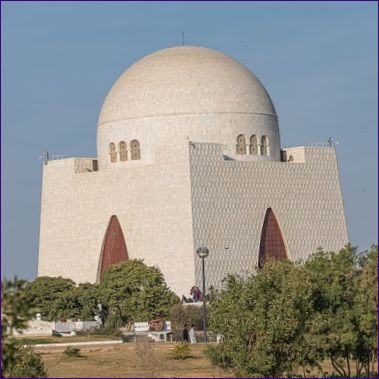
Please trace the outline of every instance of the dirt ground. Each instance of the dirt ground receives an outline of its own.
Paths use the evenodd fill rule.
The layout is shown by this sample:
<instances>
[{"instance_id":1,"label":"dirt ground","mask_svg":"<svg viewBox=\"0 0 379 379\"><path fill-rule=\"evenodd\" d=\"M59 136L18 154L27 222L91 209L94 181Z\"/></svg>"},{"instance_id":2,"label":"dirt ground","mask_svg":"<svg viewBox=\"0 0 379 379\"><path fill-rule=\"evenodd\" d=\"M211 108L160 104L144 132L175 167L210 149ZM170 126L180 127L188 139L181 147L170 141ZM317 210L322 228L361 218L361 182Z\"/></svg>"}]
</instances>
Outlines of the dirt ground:
<instances>
[{"instance_id":1,"label":"dirt ground","mask_svg":"<svg viewBox=\"0 0 379 379\"><path fill-rule=\"evenodd\" d=\"M63 353L63 349L42 349L38 351L41 355L48 373L49 377L63 378L66 377L116 377L135 377L165 377L178 378L182 377L197 378L206 377L210 378L229 377L233 377L232 373L213 368L202 352L206 345L200 344L190 345L190 357L183 360L175 360L170 355L174 347L174 343L163 343L159 344L149 343L140 343L136 345L132 344L126 344L110 347L83 347L80 351L83 357L77 358L67 358Z\"/></svg>"},{"instance_id":2,"label":"dirt ground","mask_svg":"<svg viewBox=\"0 0 379 379\"><path fill-rule=\"evenodd\" d=\"M49 377L60 378L82 378L86 377L103 378L113 377L118 378L152 378L156 377L177 378L230 378L234 377L232 372L213 367L203 353L206 345L201 343L194 345L189 345L190 349L189 358L182 360L174 360L171 355L175 345L174 343L154 343L143 342L136 344L131 343L109 346L86 346L80 348L81 357L75 358L68 358L62 353L66 347L46 347L35 350L40 353ZM329 361L324 361L322 370L330 374L334 371ZM319 378L322 374L319 370L311 369L309 375ZM352 369L355 373L355 366L353 361ZM299 368L298 373L302 373L303 369ZM378 366L376 361L376 371Z\"/></svg>"}]
</instances>

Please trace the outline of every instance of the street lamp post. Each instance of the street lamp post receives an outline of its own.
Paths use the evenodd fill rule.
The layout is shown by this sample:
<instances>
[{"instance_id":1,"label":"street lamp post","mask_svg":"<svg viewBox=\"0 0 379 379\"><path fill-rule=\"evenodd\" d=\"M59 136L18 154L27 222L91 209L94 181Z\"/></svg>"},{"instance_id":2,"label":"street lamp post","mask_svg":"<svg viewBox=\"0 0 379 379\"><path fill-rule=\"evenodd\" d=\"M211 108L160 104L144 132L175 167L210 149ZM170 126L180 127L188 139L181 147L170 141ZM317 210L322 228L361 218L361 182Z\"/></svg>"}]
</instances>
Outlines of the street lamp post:
<instances>
[{"instance_id":1,"label":"street lamp post","mask_svg":"<svg viewBox=\"0 0 379 379\"><path fill-rule=\"evenodd\" d=\"M203 320L204 338L204 342L208 342L207 331L207 320L206 305L206 301L205 296L206 298L205 279L205 258L209 255L209 251L207 247L199 247L196 252L198 256L202 259L202 270L203 300Z\"/></svg>"}]
</instances>

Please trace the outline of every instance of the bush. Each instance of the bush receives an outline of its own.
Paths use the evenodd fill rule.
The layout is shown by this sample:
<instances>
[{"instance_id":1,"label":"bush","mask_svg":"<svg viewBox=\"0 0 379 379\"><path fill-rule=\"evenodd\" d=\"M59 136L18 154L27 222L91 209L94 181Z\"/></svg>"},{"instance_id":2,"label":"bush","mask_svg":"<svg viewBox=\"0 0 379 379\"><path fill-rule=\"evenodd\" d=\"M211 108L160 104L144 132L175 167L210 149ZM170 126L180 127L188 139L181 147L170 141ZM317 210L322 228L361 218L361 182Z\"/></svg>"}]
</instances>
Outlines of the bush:
<instances>
[{"instance_id":1,"label":"bush","mask_svg":"<svg viewBox=\"0 0 379 379\"><path fill-rule=\"evenodd\" d=\"M224 346L222 343L215 346L208 345L204 350L203 349L204 354L209 360L213 366L222 368L223 369L228 369L233 367L233 363L231 357L228 356L224 348Z\"/></svg>"},{"instance_id":2,"label":"bush","mask_svg":"<svg viewBox=\"0 0 379 379\"><path fill-rule=\"evenodd\" d=\"M163 368L163 361L157 355L154 348L152 347L151 342L149 342L147 338L138 342L134 346L134 351L137 357L141 364L148 373L148 377L152 377L153 378L162 376L159 374Z\"/></svg>"},{"instance_id":3,"label":"bush","mask_svg":"<svg viewBox=\"0 0 379 379\"><path fill-rule=\"evenodd\" d=\"M17 353L16 351L17 361L11 366L9 370L4 373L4 377L15 378L44 378L48 376L45 370L44 365L40 357L40 355L34 352L31 347L16 346Z\"/></svg>"},{"instance_id":4,"label":"bush","mask_svg":"<svg viewBox=\"0 0 379 379\"><path fill-rule=\"evenodd\" d=\"M182 360L190 358L190 347L188 343L176 343L173 349L170 353L171 358L177 360Z\"/></svg>"},{"instance_id":5,"label":"bush","mask_svg":"<svg viewBox=\"0 0 379 379\"><path fill-rule=\"evenodd\" d=\"M72 346L68 346L63 352L63 353L66 357L73 358L81 358L82 356L79 348L76 348Z\"/></svg>"},{"instance_id":6,"label":"bush","mask_svg":"<svg viewBox=\"0 0 379 379\"><path fill-rule=\"evenodd\" d=\"M172 323L172 330L182 330L184 324L190 325L194 324L196 330L203 330L203 306L188 305L184 306L183 304L177 304L171 307L169 317Z\"/></svg>"}]
</instances>

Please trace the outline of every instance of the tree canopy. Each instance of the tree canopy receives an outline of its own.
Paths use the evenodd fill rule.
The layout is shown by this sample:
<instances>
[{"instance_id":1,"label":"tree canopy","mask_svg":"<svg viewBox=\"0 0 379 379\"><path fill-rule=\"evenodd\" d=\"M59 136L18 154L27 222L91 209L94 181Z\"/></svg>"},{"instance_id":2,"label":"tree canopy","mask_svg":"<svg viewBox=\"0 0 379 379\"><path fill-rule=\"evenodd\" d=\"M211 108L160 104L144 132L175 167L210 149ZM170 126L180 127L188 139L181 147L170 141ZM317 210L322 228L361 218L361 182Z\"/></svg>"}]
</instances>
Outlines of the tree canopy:
<instances>
[{"instance_id":1,"label":"tree canopy","mask_svg":"<svg viewBox=\"0 0 379 379\"><path fill-rule=\"evenodd\" d=\"M26 294L31 303L34 314L40 312L43 319L51 321L70 318L74 319L93 320L95 315L100 314L107 325L112 327L124 325L131 320L145 320L168 315L171 306L179 301L176 295L167 287L162 274L158 268L145 265L142 260L132 260L111 266L104 275L100 284L83 283L76 286L72 280L60 277L39 277L26 285ZM101 303L102 310L98 309Z\"/></svg>"},{"instance_id":2,"label":"tree canopy","mask_svg":"<svg viewBox=\"0 0 379 379\"><path fill-rule=\"evenodd\" d=\"M11 280L4 279L2 283L2 360L1 368L2 370L2 377L46 377L46 374L43 363L39 355L34 352L31 348L23 347L13 336L14 329L20 332L27 327L27 321L32 318L31 305L31 300L28 296L25 289L26 285L26 281L15 278Z\"/></svg>"},{"instance_id":3,"label":"tree canopy","mask_svg":"<svg viewBox=\"0 0 379 379\"><path fill-rule=\"evenodd\" d=\"M37 277L34 281L27 284L26 289L26 293L31 302L34 313L40 313L44 320L54 321L69 318L87 320L93 320L94 317L98 310L98 301L99 297L98 290L98 285L89 283L83 283L78 286L70 279L59 277Z\"/></svg>"},{"instance_id":4,"label":"tree canopy","mask_svg":"<svg viewBox=\"0 0 379 379\"><path fill-rule=\"evenodd\" d=\"M212 293L210 304L210 329L224 336L224 342L218 347L219 353L239 375L272 377L290 374L302 367L303 371L301 375L306 376L307 370L312 366L321 367L320 363L327 359L332 363L335 374L346 377L352 375L351 360L355 362L355 375L369 374L373 369L377 354L377 247L373 246L369 253L357 256L356 249L349 245L337 253L319 252L303 263L292 263L288 261L270 261L254 275L244 280L235 276L227 277L224 291Z\"/></svg>"},{"instance_id":5,"label":"tree canopy","mask_svg":"<svg viewBox=\"0 0 379 379\"><path fill-rule=\"evenodd\" d=\"M32 302L25 289L27 285L27 281L16 278L13 280L4 279L2 283L2 332L12 335L14 330L19 332L26 328L28 320L32 317L31 308Z\"/></svg>"},{"instance_id":6,"label":"tree canopy","mask_svg":"<svg viewBox=\"0 0 379 379\"><path fill-rule=\"evenodd\" d=\"M168 315L171 306L179 301L179 298L167 287L162 274L158 268L145 265L142 260L132 260L111 266L109 270L105 273L100 284L100 297L103 305L106 309L108 314L108 323L111 324L123 325L132 320L135 321L147 320L162 316Z\"/></svg>"}]
</instances>

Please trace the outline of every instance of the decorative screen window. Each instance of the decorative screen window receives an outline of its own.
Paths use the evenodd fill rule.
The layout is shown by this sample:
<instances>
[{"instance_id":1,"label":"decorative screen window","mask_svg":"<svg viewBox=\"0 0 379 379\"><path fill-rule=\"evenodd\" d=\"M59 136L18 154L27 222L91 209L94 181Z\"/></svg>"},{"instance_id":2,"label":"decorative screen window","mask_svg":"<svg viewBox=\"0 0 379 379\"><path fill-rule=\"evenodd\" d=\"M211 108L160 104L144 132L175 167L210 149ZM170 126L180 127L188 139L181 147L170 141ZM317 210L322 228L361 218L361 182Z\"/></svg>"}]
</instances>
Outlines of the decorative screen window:
<instances>
[{"instance_id":1,"label":"decorative screen window","mask_svg":"<svg viewBox=\"0 0 379 379\"><path fill-rule=\"evenodd\" d=\"M116 146L113 142L109 144L109 150L110 160L112 163L117 162L117 155Z\"/></svg>"},{"instance_id":2,"label":"decorative screen window","mask_svg":"<svg viewBox=\"0 0 379 379\"><path fill-rule=\"evenodd\" d=\"M127 159L127 147L126 142L122 141L119 144L119 151L120 161L126 161Z\"/></svg>"},{"instance_id":3,"label":"decorative screen window","mask_svg":"<svg viewBox=\"0 0 379 379\"><path fill-rule=\"evenodd\" d=\"M258 155L258 141L256 135L252 135L250 139L250 155Z\"/></svg>"},{"instance_id":4,"label":"decorative screen window","mask_svg":"<svg viewBox=\"0 0 379 379\"><path fill-rule=\"evenodd\" d=\"M237 155L246 155L246 139L244 135L240 135L237 137L237 141L236 150Z\"/></svg>"},{"instance_id":5,"label":"decorative screen window","mask_svg":"<svg viewBox=\"0 0 379 379\"><path fill-rule=\"evenodd\" d=\"M133 140L130 142L131 158L133 160L137 160L141 159L140 146L140 144L138 140Z\"/></svg>"},{"instance_id":6,"label":"decorative screen window","mask_svg":"<svg viewBox=\"0 0 379 379\"><path fill-rule=\"evenodd\" d=\"M268 154L269 156L268 139L264 134L261 139L261 155L267 156Z\"/></svg>"}]
</instances>

